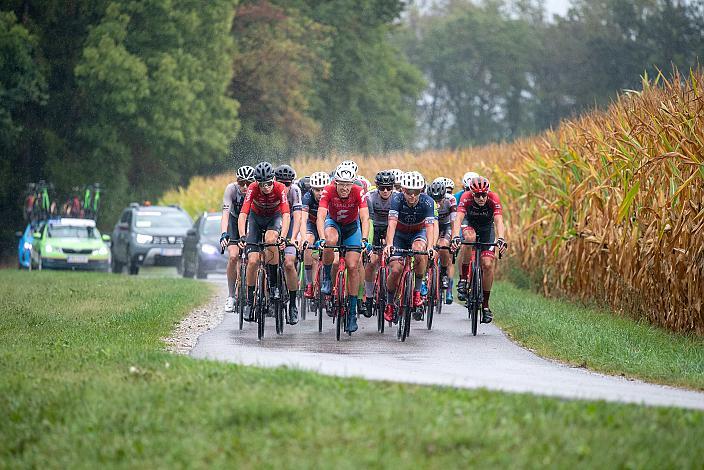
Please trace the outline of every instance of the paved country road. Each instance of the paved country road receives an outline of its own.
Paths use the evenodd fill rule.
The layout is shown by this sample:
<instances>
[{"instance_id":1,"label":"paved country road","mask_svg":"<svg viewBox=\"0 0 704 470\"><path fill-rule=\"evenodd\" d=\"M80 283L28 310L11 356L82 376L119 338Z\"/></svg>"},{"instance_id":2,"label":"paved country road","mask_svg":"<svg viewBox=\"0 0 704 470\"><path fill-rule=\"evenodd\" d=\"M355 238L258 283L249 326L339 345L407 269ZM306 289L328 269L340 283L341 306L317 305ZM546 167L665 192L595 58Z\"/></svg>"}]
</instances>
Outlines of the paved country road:
<instances>
[{"instance_id":1,"label":"paved country road","mask_svg":"<svg viewBox=\"0 0 704 470\"><path fill-rule=\"evenodd\" d=\"M221 324L200 336L191 353L192 357L268 367L284 366L314 371L328 375L362 377L373 380L382 380L472 388L484 387L488 389L515 392L527 392L555 397L613 401L661 406L674 406L704 410L704 393L690 391L595 373L543 359L513 343L494 324L480 325L477 337L471 337L466 311L453 304L435 318L432 332L427 330L424 322L413 322L410 336L405 343L397 342L395 327L381 335L376 330L376 318L359 318L360 329L350 337L346 336L337 343L332 320L325 315L322 334L317 332L317 319L310 315L296 326L287 325L282 336L275 335L273 318L267 324L264 340L258 342L256 338L256 324L246 322L242 331L238 330L238 317L228 312Z\"/></svg>"}]
</instances>

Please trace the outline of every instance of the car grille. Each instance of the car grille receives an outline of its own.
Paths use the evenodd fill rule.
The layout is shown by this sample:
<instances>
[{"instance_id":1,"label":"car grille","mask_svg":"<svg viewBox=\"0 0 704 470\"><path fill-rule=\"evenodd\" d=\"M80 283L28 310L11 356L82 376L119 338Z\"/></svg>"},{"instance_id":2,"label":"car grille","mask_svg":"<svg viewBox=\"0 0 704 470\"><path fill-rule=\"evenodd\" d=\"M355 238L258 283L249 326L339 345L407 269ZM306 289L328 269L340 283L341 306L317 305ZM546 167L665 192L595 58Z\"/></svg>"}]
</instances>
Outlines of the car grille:
<instances>
[{"instance_id":1,"label":"car grille","mask_svg":"<svg viewBox=\"0 0 704 470\"><path fill-rule=\"evenodd\" d=\"M80 249L62 248L62 252L66 254L92 254L93 250L91 249Z\"/></svg>"},{"instance_id":2,"label":"car grille","mask_svg":"<svg viewBox=\"0 0 704 470\"><path fill-rule=\"evenodd\" d=\"M179 236L154 236L152 242L153 244L170 245L183 245L183 237Z\"/></svg>"}]
</instances>

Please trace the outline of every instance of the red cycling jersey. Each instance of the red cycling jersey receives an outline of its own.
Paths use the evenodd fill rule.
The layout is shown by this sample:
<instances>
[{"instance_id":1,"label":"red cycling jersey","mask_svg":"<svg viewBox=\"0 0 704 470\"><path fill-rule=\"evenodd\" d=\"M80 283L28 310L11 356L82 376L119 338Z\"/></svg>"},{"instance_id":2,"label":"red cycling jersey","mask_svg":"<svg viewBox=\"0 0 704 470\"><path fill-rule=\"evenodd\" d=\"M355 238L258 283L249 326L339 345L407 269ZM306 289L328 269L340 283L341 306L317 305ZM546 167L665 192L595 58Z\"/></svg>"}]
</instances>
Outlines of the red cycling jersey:
<instances>
[{"instance_id":1,"label":"red cycling jersey","mask_svg":"<svg viewBox=\"0 0 704 470\"><path fill-rule=\"evenodd\" d=\"M338 194L335 184L331 183L323 189L323 192L318 206L328 209L328 216L334 221L341 225L346 225L350 223L356 222L359 217L359 209L367 207L366 198L363 197L364 191L362 187L355 185L352 186L351 191L348 197L343 199Z\"/></svg>"},{"instance_id":2,"label":"red cycling jersey","mask_svg":"<svg viewBox=\"0 0 704 470\"><path fill-rule=\"evenodd\" d=\"M473 193L469 191L465 191L465 193L461 196L460 201L457 207L457 212L464 214L467 221L470 225L477 226L486 226L492 224L495 215L502 215L502 207L498 195L489 190L487 200L484 206L479 206L474 199Z\"/></svg>"},{"instance_id":3,"label":"red cycling jersey","mask_svg":"<svg viewBox=\"0 0 704 470\"><path fill-rule=\"evenodd\" d=\"M290 212L286 194L287 189L281 182L274 182L273 190L268 194L263 194L257 183L249 185L241 211L241 213L249 214L250 208L255 214L260 216L269 217L279 213L283 214Z\"/></svg>"}]
</instances>

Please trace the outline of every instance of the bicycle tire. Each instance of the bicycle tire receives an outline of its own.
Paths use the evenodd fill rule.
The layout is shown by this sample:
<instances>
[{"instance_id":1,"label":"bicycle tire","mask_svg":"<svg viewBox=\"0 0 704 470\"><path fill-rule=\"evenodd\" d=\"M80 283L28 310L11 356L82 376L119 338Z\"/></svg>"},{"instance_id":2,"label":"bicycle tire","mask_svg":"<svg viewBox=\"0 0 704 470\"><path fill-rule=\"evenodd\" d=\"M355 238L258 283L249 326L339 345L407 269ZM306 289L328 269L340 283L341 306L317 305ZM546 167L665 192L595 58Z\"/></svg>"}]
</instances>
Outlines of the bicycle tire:
<instances>
[{"instance_id":1,"label":"bicycle tire","mask_svg":"<svg viewBox=\"0 0 704 470\"><path fill-rule=\"evenodd\" d=\"M410 271L406 274L404 284L404 305L402 309L402 316L399 322L399 332L401 341L405 342L410 332L410 328L411 312L413 308L413 284L414 286L413 272Z\"/></svg>"},{"instance_id":2,"label":"bicycle tire","mask_svg":"<svg viewBox=\"0 0 704 470\"><path fill-rule=\"evenodd\" d=\"M471 296L472 300L471 319L471 325L472 335L476 337L479 321L479 316L481 313L481 300L482 296L481 287L481 271L478 267L472 270L472 283Z\"/></svg>"},{"instance_id":3,"label":"bicycle tire","mask_svg":"<svg viewBox=\"0 0 704 470\"><path fill-rule=\"evenodd\" d=\"M239 329L242 330L243 329L244 315L245 306L247 303L247 299L248 291L246 283L246 262L241 261L240 266L240 274L238 282L240 290L239 295L237 299L238 303L239 321Z\"/></svg>"},{"instance_id":4,"label":"bicycle tire","mask_svg":"<svg viewBox=\"0 0 704 470\"><path fill-rule=\"evenodd\" d=\"M344 272L338 272L336 290L337 288L335 302L337 305L335 306L336 314L336 338L339 342L341 334L341 331L347 332L347 320L345 312L346 296L346 286Z\"/></svg>"},{"instance_id":5,"label":"bicycle tire","mask_svg":"<svg viewBox=\"0 0 704 470\"><path fill-rule=\"evenodd\" d=\"M375 299L377 318L377 322L378 332L383 334L385 329L385 324L384 313L386 305L386 268L382 268L377 272L377 276L379 276L378 289L378 295Z\"/></svg>"},{"instance_id":6,"label":"bicycle tire","mask_svg":"<svg viewBox=\"0 0 704 470\"><path fill-rule=\"evenodd\" d=\"M437 280L437 270L435 266L433 266L430 271L429 276L429 287L426 310L426 325L428 330L432 330L433 315L434 315L436 300L437 302L436 296L438 291Z\"/></svg>"},{"instance_id":7,"label":"bicycle tire","mask_svg":"<svg viewBox=\"0 0 704 470\"><path fill-rule=\"evenodd\" d=\"M316 310L318 318L318 333L322 332L323 310L323 305L324 301L322 292L320 290L320 286L317 287L316 297L317 301L316 302Z\"/></svg>"},{"instance_id":8,"label":"bicycle tire","mask_svg":"<svg viewBox=\"0 0 704 470\"><path fill-rule=\"evenodd\" d=\"M255 312L258 328L258 340L262 339L264 335L265 319L266 319L265 304L266 299L265 292L265 275L264 270L261 266L258 271L256 290L256 308Z\"/></svg>"}]
</instances>

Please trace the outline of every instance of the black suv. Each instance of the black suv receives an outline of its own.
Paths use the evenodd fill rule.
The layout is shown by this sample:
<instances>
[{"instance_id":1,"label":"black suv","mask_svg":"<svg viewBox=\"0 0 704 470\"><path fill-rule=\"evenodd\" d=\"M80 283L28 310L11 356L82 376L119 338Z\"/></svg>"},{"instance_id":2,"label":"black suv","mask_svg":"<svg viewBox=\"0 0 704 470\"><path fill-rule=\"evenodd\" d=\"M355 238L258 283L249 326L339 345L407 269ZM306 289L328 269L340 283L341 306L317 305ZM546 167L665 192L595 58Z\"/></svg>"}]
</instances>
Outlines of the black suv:
<instances>
[{"instance_id":1,"label":"black suv","mask_svg":"<svg viewBox=\"0 0 704 470\"><path fill-rule=\"evenodd\" d=\"M127 266L129 274L138 274L140 266L144 265L167 266L179 266L181 262L182 249L186 233L193 224L192 220L186 212L178 206L146 206L132 203L123 212L113 231L112 238L112 271L116 273L122 272L123 267Z\"/></svg>"},{"instance_id":2,"label":"black suv","mask_svg":"<svg viewBox=\"0 0 704 470\"><path fill-rule=\"evenodd\" d=\"M229 255L226 253L221 255L220 251L221 219L222 213L205 212L197 219L192 229L188 230L183 249L181 266L179 270L184 277L191 277L195 276L200 279L206 278L209 273L226 273Z\"/></svg>"}]
</instances>

